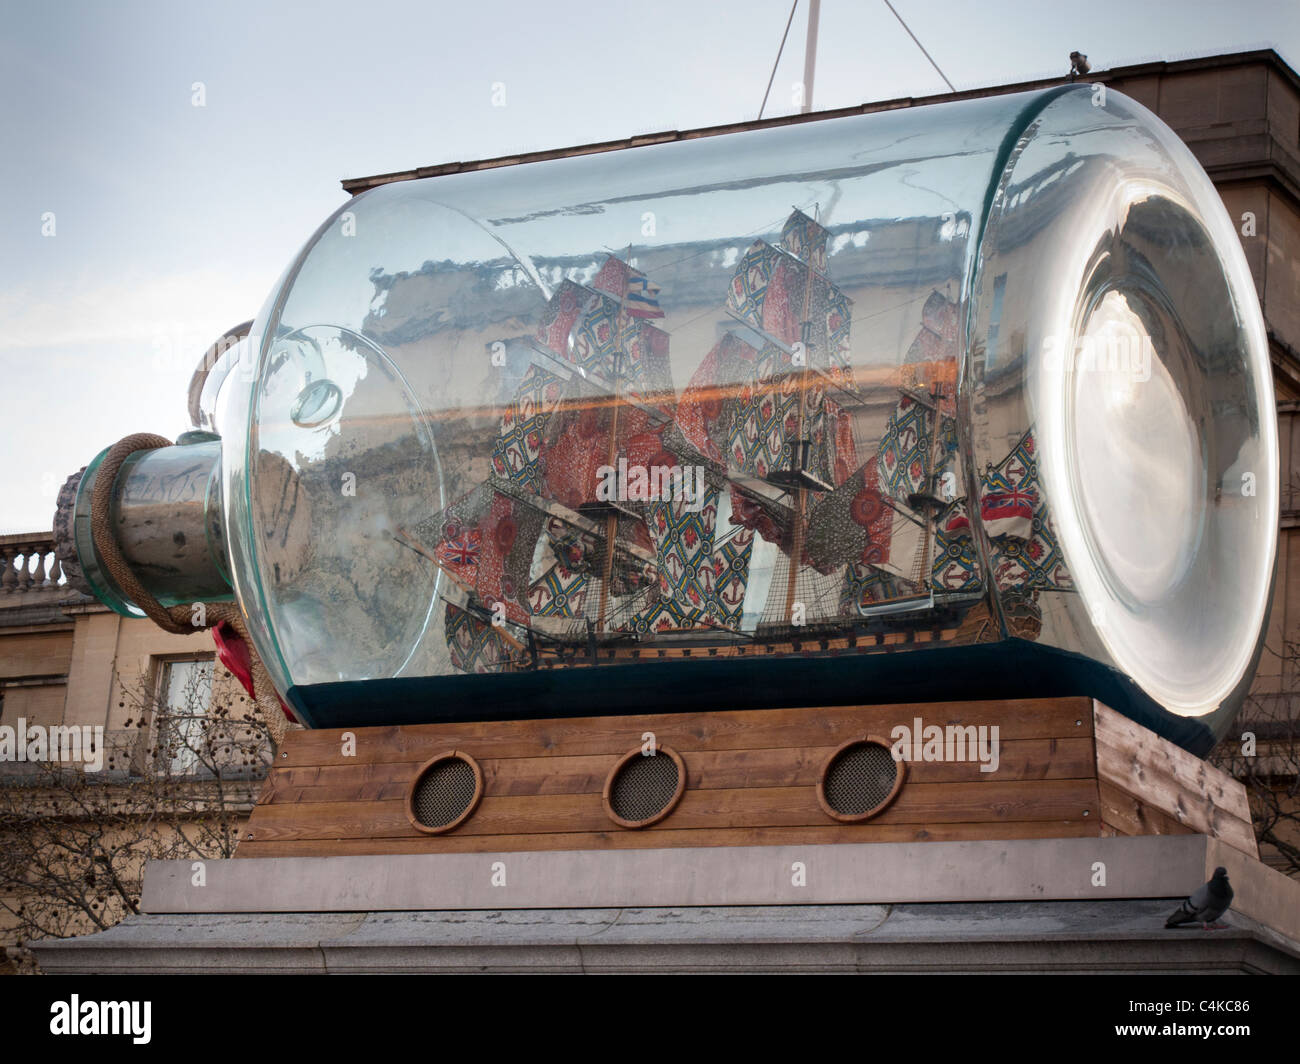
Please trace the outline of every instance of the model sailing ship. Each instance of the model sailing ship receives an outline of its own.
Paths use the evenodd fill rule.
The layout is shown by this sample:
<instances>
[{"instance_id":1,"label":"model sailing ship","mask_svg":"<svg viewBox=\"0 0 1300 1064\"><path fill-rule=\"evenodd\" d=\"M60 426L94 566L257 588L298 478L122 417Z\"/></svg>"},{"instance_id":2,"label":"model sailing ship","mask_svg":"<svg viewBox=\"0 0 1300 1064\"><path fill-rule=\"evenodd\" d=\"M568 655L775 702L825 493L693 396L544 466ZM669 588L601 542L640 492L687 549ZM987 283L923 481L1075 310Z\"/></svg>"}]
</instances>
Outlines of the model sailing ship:
<instances>
[{"instance_id":1,"label":"model sailing ship","mask_svg":"<svg viewBox=\"0 0 1300 1064\"><path fill-rule=\"evenodd\" d=\"M680 398L673 385L658 287L625 259L610 254L589 285L564 279L552 294L534 337L520 338L527 364L501 417L486 481L404 536L441 570L448 651L455 669L486 672L640 659L646 642L717 654L744 643L794 644L829 631L852 637L887 630L953 628L985 596L970 526L956 431L957 305L937 290L925 301L920 329L890 390L894 406L877 447L862 461L855 423L873 397L855 378L850 348L852 303L827 276L828 229L797 208L786 221L778 245L758 239L737 263L724 303L732 325L704 358ZM981 477L981 507L995 544L994 577L1003 588L1064 590L1070 586L1046 514L1039 508L1031 430L1002 464Z\"/></svg>"}]
</instances>

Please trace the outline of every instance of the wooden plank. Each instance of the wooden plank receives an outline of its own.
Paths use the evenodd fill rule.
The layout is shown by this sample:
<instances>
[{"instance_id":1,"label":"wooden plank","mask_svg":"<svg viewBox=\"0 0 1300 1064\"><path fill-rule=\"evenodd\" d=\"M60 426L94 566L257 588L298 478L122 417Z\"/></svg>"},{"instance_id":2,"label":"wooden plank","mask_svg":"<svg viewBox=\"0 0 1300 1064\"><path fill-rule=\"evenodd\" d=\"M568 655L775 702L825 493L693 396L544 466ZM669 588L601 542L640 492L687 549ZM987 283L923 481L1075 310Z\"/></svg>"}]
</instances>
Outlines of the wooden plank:
<instances>
[{"instance_id":1,"label":"wooden plank","mask_svg":"<svg viewBox=\"0 0 1300 1064\"><path fill-rule=\"evenodd\" d=\"M442 852L461 853L691 847L698 846L787 845L833 843L893 842L1080 837L1097 837L1103 827L1098 817L1085 820L1004 821L995 825L958 823L929 825L885 824L874 821L856 825L835 824L794 828L769 827L725 829L620 831L614 827L602 832L517 835L475 835L416 836L400 839L283 840L242 842L234 855L239 858L362 855Z\"/></svg>"},{"instance_id":2,"label":"wooden plank","mask_svg":"<svg viewBox=\"0 0 1300 1064\"><path fill-rule=\"evenodd\" d=\"M1117 834L1129 836L1153 835L1196 834L1194 829L1177 821L1111 783L1101 782L1099 786L1102 822Z\"/></svg>"},{"instance_id":3,"label":"wooden plank","mask_svg":"<svg viewBox=\"0 0 1300 1064\"><path fill-rule=\"evenodd\" d=\"M1110 784L1141 802L1148 810L1161 813L1199 833L1214 837L1253 857L1259 857L1244 787L1226 774L1098 703L1096 713L1096 746L1099 783Z\"/></svg>"},{"instance_id":4,"label":"wooden plank","mask_svg":"<svg viewBox=\"0 0 1300 1064\"><path fill-rule=\"evenodd\" d=\"M654 731L658 742L681 751L706 746L712 750L835 746L869 730L888 738L891 728L921 718L925 724L998 725L1000 741L1091 736L1093 716L1090 699L1068 698L1005 701L930 703L899 705L727 711L493 722L477 722L291 732L286 738L280 766L341 765L386 762L422 762L445 749L462 748L478 758L530 757L546 752L570 755L621 754L641 744L643 732ZM356 735L355 756L345 756L341 737L346 731Z\"/></svg>"},{"instance_id":5,"label":"wooden plank","mask_svg":"<svg viewBox=\"0 0 1300 1064\"><path fill-rule=\"evenodd\" d=\"M1094 780L1047 780L998 783L909 784L903 788L895 802L873 822L926 824L1098 818L1100 813ZM268 805L255 808L244 834L258 841L293 839L386 838L414 835L401 800L363 802L325 802L300 805ZM664 824L679 829L697 828L824 825L827 819L811 787L794 787L688 790ZM456 830L457 834L510 834L605 831L611 827L598 794L562 794L518 797L484 797L474 815Z\"/></svg>"},{"instance_id":6,"label":"wooden plank","mask_svg":"<svg viewBox=\"0 0 1300 1064\"><path fill-rule=\"evenodd\" d=\"M258 805L265 805L277 800L277 778L274 769L268 775L264 781L255 804Z\"/></svg>"},{"instance_id":7,"label":"wooden plank","mask_svg":"<svg viewBox=\"0 0 1300 1064\"><path fill-rule=\"evenodd\" d=\"M1001 743L997 771L983 773L978 762L910 762L908 779L911 783L971 782L991 783L1011 780L1091 778L1096 768L1091 738L1021 740ZM824 766L837 747L829 746L798 749L716 750L678 750L688 768L688 786L693 790L751 787L815 786ZM274 770L276 804L370 799L390 800L403 798L422 762L388 762L351 766L315 766ZM606 754L481 760L486 796L580 793L599 793L618 756Z\"/></svg>"},{"instance_id":8,"label":"wooden plank","mask_svg":"<svg viewBox=\"0 0 1300 1064\"><path fill-rule=\"evenodd\" d=\"M1179 785L1194 793L1204 796L1229 815L1248 823L1252 820L1245 786L1227 774L1099 702L1095 709L1095 732L1098 743L1103 742L1136 762L1143 771L1150 769L1172 778Z\"/></svg>"},{"instance_id":9,"label":"wooden plank","mask_svg":"<svg viewBox=\"0 0 1300 1064\"><path fill-rule=\"evenodd\" d=\"M738 711L292 732L246 830L240 856L270 855L269 847L318 845L325 852L459 852L599 846L737 845L767 837L792 842L838 837L850 840L1014 837L1097 835L1104 827L1096 782L1091 699L1032 700ZM896 801L879 817L860 825L834 825L817 803L815 786L825 764L841 742L870 733L889 739L896 724L912 726L918 716L925 725L998 726L999 770L983 774L979 762L910 762L908 780ZM665 822L645 831L621 831L610 822L599 799L608 773L620 756L640 745L647 730L686 759L689 789ZM418 767L435 753L457 748L475 756L484 772L485 795L473 817L448 835L426 837L414 832L404 811L405 796ZM342 735L353 734L355 756L344 756Z\"/></svg>"},{"instance_id":10,"label":"wooden plank","mask_svg":"<svg viewBox=\"0 0 1300 1064\"><path fill-rule=\"evenodd\" d=\"M1183 787L1173 778L1139 762L1099 739L1097 743L1099 782L1111 785L1141 801L1148 809L1165 814L1194 832L1214 837L1252 856L1257 856L1252 826L1216 806L1210 798L1194 793Z\"/></svg>"}]
</instances>

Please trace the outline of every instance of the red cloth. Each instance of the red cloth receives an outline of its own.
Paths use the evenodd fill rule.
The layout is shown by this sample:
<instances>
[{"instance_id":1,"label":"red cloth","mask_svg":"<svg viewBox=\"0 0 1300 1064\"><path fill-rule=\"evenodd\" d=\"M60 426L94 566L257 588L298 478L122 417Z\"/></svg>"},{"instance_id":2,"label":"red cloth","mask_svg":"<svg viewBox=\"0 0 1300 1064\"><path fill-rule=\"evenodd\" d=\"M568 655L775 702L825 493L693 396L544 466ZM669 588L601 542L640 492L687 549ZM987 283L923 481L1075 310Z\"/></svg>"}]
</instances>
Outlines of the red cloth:
<instances>
[{"instance_id":1,"label":"red cloth","mask_svg":"<svg viewBox=\"0 0 1300 1064\"><path fill-rule=\"evenodd\" d=\"M249 695L256 699L251 672L251 658L248 646L228 622L220 621L211 630L219 659L225 668L236 677ZM276 696L287 719L296 723L296 719L284 702Z\"/></svg>"}]
</instances>

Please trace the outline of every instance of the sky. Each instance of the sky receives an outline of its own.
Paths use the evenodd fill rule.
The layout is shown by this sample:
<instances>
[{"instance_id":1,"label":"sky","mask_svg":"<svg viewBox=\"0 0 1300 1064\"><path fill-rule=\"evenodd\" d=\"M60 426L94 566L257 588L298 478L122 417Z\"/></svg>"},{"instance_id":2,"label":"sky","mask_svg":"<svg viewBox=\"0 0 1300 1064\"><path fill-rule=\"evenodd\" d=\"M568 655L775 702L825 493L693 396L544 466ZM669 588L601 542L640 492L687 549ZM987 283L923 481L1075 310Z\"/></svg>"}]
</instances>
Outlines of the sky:
<instances>
[{"instance_id":1,"label":"sky","mask_svg":"<svg viewBox=\"0 0 1300 1064\"><path fill-rule=\"evenodd\" d=\"M228 327L254 316L299 248L343 201L342 178L755 118L790 11L790 0L666 0L636 6L573 0L489 0L483 3L393 2L65 3L0 0L0 414L0 533L49 530L58 486L105 447L133 431L175 436L187 428L186 387L202 351ZM894 6L957 89L1065 75L1071 50L1086 52L1094 69L1269 47L1300 70L1300 1L1097 0L1071 5L1020 0L894 0ZM823 0L814 97L815 110L947 91L944 83L881 0ZM807 0L800 0L765 115L797 112L791 88L802 76Z\"/></svg>"}]
</instances>

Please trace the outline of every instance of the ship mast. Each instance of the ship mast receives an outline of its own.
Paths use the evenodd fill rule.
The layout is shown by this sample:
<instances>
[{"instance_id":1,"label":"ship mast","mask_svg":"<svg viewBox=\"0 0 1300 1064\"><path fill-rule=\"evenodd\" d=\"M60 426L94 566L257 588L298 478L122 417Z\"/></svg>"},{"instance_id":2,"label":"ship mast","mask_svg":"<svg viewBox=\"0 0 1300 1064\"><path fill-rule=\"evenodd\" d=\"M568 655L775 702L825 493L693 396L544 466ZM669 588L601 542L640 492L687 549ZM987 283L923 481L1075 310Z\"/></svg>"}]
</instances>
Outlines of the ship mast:
<instances>
[{"instance_id":1,"label":"ship mast","mask_svg":"<svg viewBox=\"0 0 1300 1064\"><path fill-rule=\"evenodd\" d=\"M805 265L807 273L800 318L801 347L804 364L799 375L799 400L795 435L791 442L791 471L796 480L794 498L795 502L793 532L784 616L786 623L792 623L793 609L797 587L798 574L804 550L805 531L804 520L807 498L807 490L803 478L805 458L804 440L807 375L810 365L811 332L809 318L815 273L811 254ZM819 223L819 209L815 207L814 221Z\"/></svg>"},{"instance_id":2,"label":"ship mast","mask_svg":"<svg viewBox=\"0 0 1300 1064\"><path fill-rule=\"evenodd\" d=\"M617 438L621 400L620 395L620 384L623 367L623 334L627 289L631 268L631 245L629 244L619 288L618 310L614 332L614 351L611 382L612 399L607 466L617 469L618 447ZM596 630L599 635L604 632L608 606L610 584L612 579L615 546L618 524L618 510L612 504L606 517L606 540Z\"/></svg>"}]
</instances>

